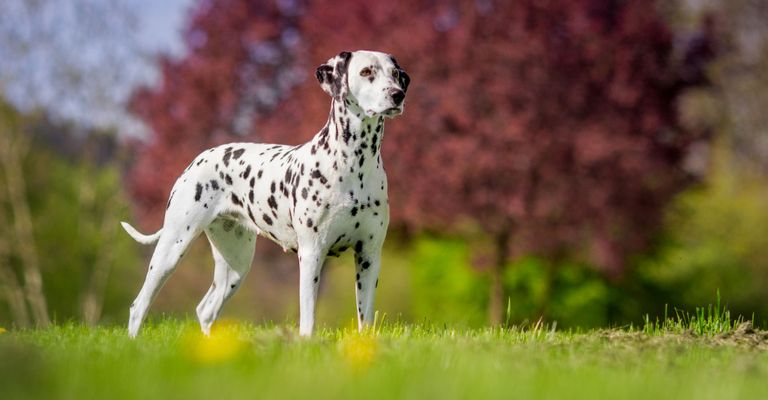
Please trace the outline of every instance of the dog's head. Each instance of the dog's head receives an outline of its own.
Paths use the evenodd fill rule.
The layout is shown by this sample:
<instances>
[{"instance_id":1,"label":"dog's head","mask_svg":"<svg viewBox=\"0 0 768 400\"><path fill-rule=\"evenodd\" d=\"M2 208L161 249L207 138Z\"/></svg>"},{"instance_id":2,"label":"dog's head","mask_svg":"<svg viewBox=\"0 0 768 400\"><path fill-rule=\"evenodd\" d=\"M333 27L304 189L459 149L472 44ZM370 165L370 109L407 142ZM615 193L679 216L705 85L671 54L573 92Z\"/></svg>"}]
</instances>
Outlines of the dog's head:
<instances>
[{"instance_id":1,"label":"dog's head","mask_svg":"<svg viewBox=\"0 0 768 400\"><path fill-rule=\"evenodd\" d=\"M324 91L339 101L346 100L360 108L366 116L371 117L381 115L392 117L403 113L405 95L410 81L408 74L400 67L392 56L385 53L369 51L357 51L355 52L343 52L318 67L316 71L316 76Z\"/></svg>"}]
</instances>

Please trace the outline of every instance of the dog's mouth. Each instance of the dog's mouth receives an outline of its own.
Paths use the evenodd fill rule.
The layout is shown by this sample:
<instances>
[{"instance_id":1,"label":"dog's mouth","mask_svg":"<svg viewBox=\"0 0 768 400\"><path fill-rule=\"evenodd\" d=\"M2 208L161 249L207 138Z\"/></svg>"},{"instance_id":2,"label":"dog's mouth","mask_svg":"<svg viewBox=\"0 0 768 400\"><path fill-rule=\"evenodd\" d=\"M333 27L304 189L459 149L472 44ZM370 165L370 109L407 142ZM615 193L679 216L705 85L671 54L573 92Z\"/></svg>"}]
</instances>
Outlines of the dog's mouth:
<instances>
[{"instance_id":1,"label":"dog's mouth","mask_svg":"<svg viewBox=\"0 0 768 400\"><path fill-rule=\"evenodd\" d=\"M385 116L389 117L393 117L402 114L403 110L402 107L398 106L399 107L393 107L386 110L382 113Z\"/></svg>"},{"instance_id":2,"label":"dog's mouth","mask_svg":"<svg viewBox=\"0 0 768 400\"><path fill-rule=\"evenodd\" d=\"M402 114L403 110L402 106L393 107L383 110L385 111L375 111L371 109L364 110L365 115L370 118L379 115L387 117L393 117Z\"/></svg>"}]
</instances>

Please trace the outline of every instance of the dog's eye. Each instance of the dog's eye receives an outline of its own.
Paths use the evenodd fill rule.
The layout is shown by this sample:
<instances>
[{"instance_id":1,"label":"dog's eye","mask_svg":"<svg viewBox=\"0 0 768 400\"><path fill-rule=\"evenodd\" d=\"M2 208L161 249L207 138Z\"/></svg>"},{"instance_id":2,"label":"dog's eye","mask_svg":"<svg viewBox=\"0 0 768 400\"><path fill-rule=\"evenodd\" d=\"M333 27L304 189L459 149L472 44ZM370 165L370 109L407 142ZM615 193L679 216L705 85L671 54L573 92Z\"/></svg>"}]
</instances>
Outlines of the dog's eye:
<instances>
[{"instance_id":1,"label":"dog's eye","mask_svg":"<svg viewBox=\"0 0 768 400\"><path fill-rule=\"evenodd\" d=\"M392 75L394 78L398 78L399 76L399 71L397 69L393 69L392 71Z\"/></svg>"},{"instance_id":2,"label":"dog's eye","mask_svg":"<svg viewBox=\"0 0 768 400\"><path fill-rule=\"evenodd\" d=\"M364 77L367 77L371 75L372 73L371 69L369 68L365 68L361 70L360 75Z\"/></svg>"}]
</instances>

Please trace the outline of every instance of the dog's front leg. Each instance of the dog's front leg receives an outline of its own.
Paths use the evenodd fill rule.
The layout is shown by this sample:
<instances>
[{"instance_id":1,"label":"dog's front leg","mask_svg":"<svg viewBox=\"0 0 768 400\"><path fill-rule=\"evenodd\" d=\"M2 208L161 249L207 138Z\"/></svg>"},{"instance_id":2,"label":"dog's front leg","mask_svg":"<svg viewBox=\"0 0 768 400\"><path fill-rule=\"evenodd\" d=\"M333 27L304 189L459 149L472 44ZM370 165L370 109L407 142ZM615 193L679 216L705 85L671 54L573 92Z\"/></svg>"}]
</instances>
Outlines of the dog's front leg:
<instances>
[{"instance_id":1,"label":"dog's front leg","mask_svg":"<svg viewBox=\"0 0 768 400\"><path fill-rule=\"evenodd\" d=\"M363 245L362 243L356 246L356 253L355 257L356 265L356 294L358 317L358 327L361 332L365 326L369 326L373 323L375 311L374 306L375 291L378 285L378 278L381 266L381 245L372 243Z\"/></svg>"},{"instance_id":2,"label":"dog's front leg","mask_svg":"<svg viewBox=\"0 0 768 400\"><path fill-rule=\"evenodd\" d=\"M325 256L320 250L312 248L304 250L300 249L299 253L300 275L300 286L299 290L300 304L300 313L299 332L301 336L310 336L313 332L315 308L321 272Z\"/></svg>"}]
</instances>

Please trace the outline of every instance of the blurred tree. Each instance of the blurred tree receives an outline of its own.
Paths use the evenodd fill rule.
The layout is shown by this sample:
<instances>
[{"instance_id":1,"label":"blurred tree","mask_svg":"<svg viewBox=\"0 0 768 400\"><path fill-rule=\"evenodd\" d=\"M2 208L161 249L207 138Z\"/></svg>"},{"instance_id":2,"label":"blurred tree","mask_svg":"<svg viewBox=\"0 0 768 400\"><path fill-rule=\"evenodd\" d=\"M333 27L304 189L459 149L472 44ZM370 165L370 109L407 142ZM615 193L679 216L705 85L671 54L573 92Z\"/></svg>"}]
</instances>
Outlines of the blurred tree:
<instances>
[{"instance_id":1,"label":"blurred tree","mask_svg":"<svg viewBox=\"0 0 768 400\"><path fill-rule=\"evenodd\" d=\"M253 139L262 137L251 127L254 120L263 114L271 111L282 98L304 75L298 73L294 65L294 53L299 45L298 32L295 28L301 5L290 2L234 0L201 1L193 11L191 21L184 36L188 51L187 55L178 61L167 57L161 60L162 81L158 87L145 87L135 92L132 98L132 110L151 128L153 135L147 144L139 144L141 149L131 170L129 178L132 196L139 201L139 213L143 221L155 225L160 221L169 190L178 175L192 158L205 148L248 135Z\"/></svg>"},{"instance_id":2,"label":"blurred tree","mask_svg":"<svg viewBox=\"0 0 768 400\"><path fill-rule=\"evenodd\" d=\"M5 102L0 102L0 229L0 295L8 304L9 316L0 310L0 322L9 320L18 326L43 325L49 322L48 315L55 315L58 319L81 318L90 325L98 322L105 313L114 318L116 307L122 314L129 301L129 289L114 283L141 271L135 269L137 258L135 243L123 235L118 236L116 215L127 212L125 194L120 186L114 133L96 132L54 122L42 113L30 116L20 113Z\"/></svg>"},{"instance_id":3,"label":"blurred tree","mask_svg":"<svg viewBox=\"0 0 768 400\"><path fill-rule=\"evenodd\" d=\"M31 323L29 312L26 302L23 288L11 266L11 257L12 253L11 249L13 245L10 235L0 235L0 293L4 295L9 306L12 318L19 327L29 327ZM0 226L5 227L9 226L5 213L0 211ZM0 204L7 203L7 196L4 190L0 190Z\"/></svg>"},{"instance_id":4,"label":"blurred tree","mask_svg":"<svg viewBox=\"0 0 768 400\"><path fill-rule=\"evenodd\" d=\"M74 1L52 0L3 0L0 5L0 91L5 99L24 112L43 108L50 117L73 121L85 126L110 127L119 126L135 134L140 127L124 108L131 86L151 79L151 63L146 50L137 37L137 25L132 2L125 0L78 0Z\"/></svg>"},{"instance_id":5,"label":"blurred tree","mask_svg":"<svg viewBox=\"0 0 768 400\"><path fill-rule=\"evenodd\" d=\"M313 68L340 51L367 48L393 53L413 78L405 116L388 125L383 150L389 176L393 223L412 230L435 229L474 234L479 230L492 239L495 257L492 263L489 313L493 322L500 322L504 300L503 269L510 259L533 253L555 259L570 257L591 260L610 276L620 276L627 256L646 247L660 220L662 207L692 179L682 166L690 146L702 137L698 131L680 129L674 104L685 88L702 82L690 79L712 55L710 46L683 52L691 57L673 57L672 36L652 2L610 0L479 2L366 2L343 0L332 6L311 1L304 7L287 2L221 0L201 3L186 37L191 53L179 62L164 61L163 86L136 93L133 109L152 127L155 136L139 156L132 172L132 189L146 215L157 221L174 178L197 152L212 144L233 139L226 132L252 132L259 141L297 142L311 137L327 118L328 101L313 79L295 79L273 91L267 108L256 109L245 94L260 89L243 71L256 71L278 85L275 71L300 71L307 77ZM255 49L270 49L272 63L259 62ZM240 123L243 114L252 125ZM241 114L243 107L257 112ZM292 96L284 96L297 84Z\"/></svg>"},{"instance_id":6,"label":"blurred tree","mask_svg":"<svg viewBox=\"0 0 768 400\"><path fill-rule=\"evenodd\" d=\"M682 52L685 56L674 58L671 35L652 2L582 0L567 3L531 1L507 2L411 2L407 4L343 2L334 8L311 2L301 26L309 56L316 64L342 49L373 48L394 53L413 78L405 118L389 125L383 147L389 176L393 221L412 228L455 229L477 227L493 239L495 258L491 263L490 321L500 322L505 299L501 273L508 260L528 253L558 259L573 257L591 260L610 276L619 277L627 256L646 247L653 232L658 228L664 205L692 179L682 167L690 145L703 138L702 131L680 129L674 105L685 88L701 83L703 63L713 56L710 37L702 35L699 42ZM265 132L279 135L297 131L309 135L325 116L325 100L316 88L306 87L282 106ZM336 20L350 21L339 27Z\"/></svg>"},{"instance_id":7,"label":"blurred tree","mask_svg":"<svg viewBox=\"0 0 768 400\"><path fill-rule=\"evenodd\" d=\"M18 289L22 288L35 325L43 327L50 323L40 270L39 256L33 233L32 217L27 197L27 187L21 164L30 151L30 140L21 116L7 103L0 101L0 165L5 183L4 190L13 219L12 227L13 233L6 238L13 248L17 249L22 265L23 286L19 285L16 279L8 271L3 273L9 280L7 284L9 302L15 315L23 326L27 324L26 313L20 310L21 304L18 303ZM5 271L7 266L2 267Z\"/></svg>"},{"instance_id":8,"label":"blurred tree","mask_svg":"<svg viewBox=\"0 0 768 400\"><path fill-rule=\"evenodd\" d=\"M718 59L708 67L707 76L716 90L693 90L686 93L680 104L681 122L687 126L711 126L716 135L711 146L700 149L706 156L707 163L696 162L705 167L707 175L702 184L679 196L670 208L665 228L667 237L657 258L642 262L638 271L662 291L657 297L671 304L690 307L712 298L718 289L733 312L749 316L754 314L764 322L768 311L768 295L765 290L768 281L767 244L762 230L768 220L768 178L768 131L768 40L768 2L743 0L693 0L679 3L667 12L678 30L688 33L679 38L683 44L700 42L700 31L716 31L719 51ZM705 23L701 30L702 15Z\"/></svg>"},{"instance_id":9,"label":"blurred tree","mask_svg":"<svg viewBox=\"0 0 768 400\"><path fill-rule=\"evenodd\" d=\"M706 121L717 120L722 136L723 144L729 147L734 155L729 162L734 165L722 167L744 168L748 174L755 168L763 174L768 173L768 115L765 111L768 107L768 21L768 1L736 0L723 0L707 1L697 0L685 3L691 8L687 12L688 18L693 20L703 13L713 24L717 22L718 30L723 33L721 40L725 49L712 70L712 80L717 89L715 110L704 108L694 115ZM690 21L687 26L696 23Z\"/></svg>"}]
</instances>

